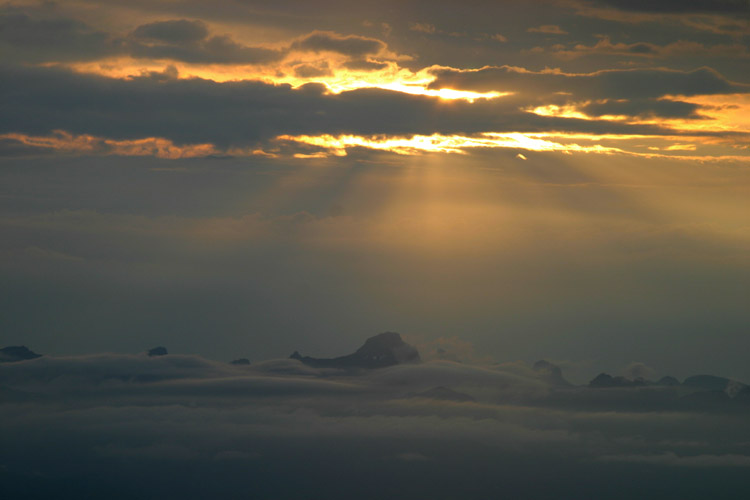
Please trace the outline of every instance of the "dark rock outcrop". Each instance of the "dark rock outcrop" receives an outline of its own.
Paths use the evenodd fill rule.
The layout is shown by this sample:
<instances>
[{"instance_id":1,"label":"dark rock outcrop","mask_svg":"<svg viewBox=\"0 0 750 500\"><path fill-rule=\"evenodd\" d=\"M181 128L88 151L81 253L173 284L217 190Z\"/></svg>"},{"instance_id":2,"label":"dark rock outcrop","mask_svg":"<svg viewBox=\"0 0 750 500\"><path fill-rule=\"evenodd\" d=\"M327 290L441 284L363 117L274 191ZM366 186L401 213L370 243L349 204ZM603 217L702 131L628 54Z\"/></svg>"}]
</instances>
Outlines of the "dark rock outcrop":
<instances>
[{"instance_id":1,"label":"dark rock outcrop","mask_svg":"<svg viewBox=\"0 0 750 500\"><path fill-rule=\"evenodd\" d=\"M373 369L386 367L404 363L417 362L421 360L417 349L403 341L399 333L392 332L385 332L370 338L366 340L365 344L354 353L336 358L314 358L306 356L301 356L296 350L290 357L310 366L318 368L361 369Z\"/></svg>"},{"instance_id":2,"label":"dark rock outcrop","mask_svg":"<svg viewBox=\"0 0 750 500\"><path fill-rule=\"evenodd\" d=\"M41 355L34 352L22 345L23 346L8 346L0 349L0 362L15 362L39 358Z\"/></svg>"},{"instance_id":3,"label":"dark rock outcrop","mask_svg":"<svg viewBox=\"0 0 750 500\"><path fill-rule=\"evenodd\" d=\"M610 374L602 373L589 382L589 387L596 388L610 388L633 387L641 387L647 385L646 381L640 377L634 380L631 380L622 376L618 376L612 377Z\"/></svg>"},{"instance_id":4,"label":"dark rock outcrop","mask_svg":"<svg viewBox=\"0 0 750 500\"><path fill-rule=\"evenodd\" d=\"M155 356L163 356L168 354L168 352L166 348L162 346L158 346L153 348L148 351L148 356L152 357Z\"/></svg>"},{"instance_id":5,"label":"dark rock outcrop","mask_svg":"<svg viewBox=\"0 0 750 500\"><path fill-rule=\"evenodd\" d=\"M231 362L232 365L250 365L250 363L249 359L245 358L240 358L232 361Z\"/></svg>"},{"instance_id":6,"label":"dark rock outcrop","mask_svg":"<svg viewBox=\"0 0 750 500\"><path fill-rule=\"evenodd\" d=\"M588 383L590 387L612 387L616 386L615 379L610 375L606 373L601 373Z\"/></svg>"}]
</instances>

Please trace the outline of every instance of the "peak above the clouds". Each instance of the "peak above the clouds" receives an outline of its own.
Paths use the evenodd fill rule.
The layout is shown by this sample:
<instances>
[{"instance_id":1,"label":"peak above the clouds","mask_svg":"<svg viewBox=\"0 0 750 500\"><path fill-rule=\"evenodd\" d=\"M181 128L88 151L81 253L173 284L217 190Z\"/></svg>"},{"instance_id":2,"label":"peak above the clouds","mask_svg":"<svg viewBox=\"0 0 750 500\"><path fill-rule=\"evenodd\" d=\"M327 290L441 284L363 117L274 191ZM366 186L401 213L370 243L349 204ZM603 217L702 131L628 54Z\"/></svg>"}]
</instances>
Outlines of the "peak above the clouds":
<instances>
[{"instance_id":1,"label":"peak above the clouds","mask_svg":"<svg viewBox=\"0 0 750 500\"><path fill-rule=\"evenodd\" d=\"M382 368L404 363L419 362L421 358L417 349L403 341L399 333L393 332L385 332L367 339L362 347L351 354L334 358L314 358L306 356L301 356L296 350L290 357L310 366L326 368L355 369L369 369Z\"/></svg>"},{"instance_id":2,"label":"peak above the clouds","mask_svg":"<svg viewBox=\"0 0 750 500\"><path fill-rule=\"evenodd\" d=\"M8 346L0 349L0 362L13 362L33 359L41 357L41 355L34 352L25 346L21 345L22 346Z\"/></svg>"},{"instance_id":3,"label":"peak above the clouds","mask_svg":"<svg viewBox=\"0 0 750 500\"><path fill-rule=\"evenodd\" d=\"M162 346L158 346L153 348L148 351L148 356L163 356L168 354L168 352L166 348Z\"/></svg>"}]
</instances>

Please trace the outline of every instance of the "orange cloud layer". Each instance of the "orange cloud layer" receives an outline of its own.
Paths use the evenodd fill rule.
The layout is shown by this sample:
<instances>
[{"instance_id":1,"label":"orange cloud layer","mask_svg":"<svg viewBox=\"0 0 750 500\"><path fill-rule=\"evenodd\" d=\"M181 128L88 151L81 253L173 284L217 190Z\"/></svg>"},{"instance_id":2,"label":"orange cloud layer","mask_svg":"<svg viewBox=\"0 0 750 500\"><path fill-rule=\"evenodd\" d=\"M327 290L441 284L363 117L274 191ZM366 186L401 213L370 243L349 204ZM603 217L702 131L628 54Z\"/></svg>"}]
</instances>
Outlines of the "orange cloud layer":
<instances>
[{"instance_id":1,"label":"orange cloud layer","mask_svg":"<svg viewBox=\"0 0 750 500\"><path fill-rule=\"evenodd\" d=\"M0 140L13 141L29 147L66 153L105 155L138 156L154 156L160 158L172 159L200 157L219 153L212 144L195 144L178 146L168 139L151 137L131 140L120 140L97 137L89 135L75 135L62 131L56 131L50 136L33 136L15 133L4 134L0 135Z\"/></svg>"}]
</instances>

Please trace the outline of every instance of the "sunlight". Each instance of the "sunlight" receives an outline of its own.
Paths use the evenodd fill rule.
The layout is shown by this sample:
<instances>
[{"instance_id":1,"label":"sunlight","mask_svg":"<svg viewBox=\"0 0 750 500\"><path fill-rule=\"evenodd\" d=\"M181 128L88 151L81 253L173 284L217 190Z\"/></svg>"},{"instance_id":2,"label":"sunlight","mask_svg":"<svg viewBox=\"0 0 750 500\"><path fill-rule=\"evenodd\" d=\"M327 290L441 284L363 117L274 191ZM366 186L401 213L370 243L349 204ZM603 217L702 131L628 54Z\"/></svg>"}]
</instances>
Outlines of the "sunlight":
<instances>
[{"instance_id":1,"label":"sunlight","mask_svg":"<svg viewBox=\"0 0 750 500\"><path fill-rule=\"evenodd\" d=\"M493 99L513 94L510 92L479 92L448 89L430 89L429 84L436 78L425 69L415 72L400 67L394 62L384 63L384 68L376 71L352 70L332 64L335 70L307 77L300 76L296 73L299 62L295 66L285 62L276 67L269 67L245 65L206 65L159 61L146 61L129 58L114 58L93 62L79 62L68 65L70 69L76 72L120 79L131 79L141 77L157 77L187 79L196 78L210 80L219 83L250 80L259 81L275 85L289 84L294 89L310 83L323 83L332 95L359 89L372 88L388 90L409 94L429 96L447 100L464 100L472 102L478 99ZM325 62L326 68L331 59ZM312 62L320 64L321 60Z\"/></svg>"},{"instance_id":2,"label":"sunlight","mask_svg":"<svg viewBox=\"0 0 750 500\"><path fill-rule=\"evenodd\" d=\"M358 147L387 151L403 155L418 154L422 152L434 152L463 154L465 149L474 148L506 148L539 151L614 153L622 151L616 148L602 146L597 144L588 146L576 144L563 144L543 139L541 134L505 133L494 133L490 132L474 137L455 135L451 136L435 134L429 136L419 135L408 137L396 137L343 135L335 136L326 134L317 136L302 135L298 136L283 135L276 138L281 141L291 141L322 148L334 156L346 156L347 149Z\"/></svg>"}]
</instances>

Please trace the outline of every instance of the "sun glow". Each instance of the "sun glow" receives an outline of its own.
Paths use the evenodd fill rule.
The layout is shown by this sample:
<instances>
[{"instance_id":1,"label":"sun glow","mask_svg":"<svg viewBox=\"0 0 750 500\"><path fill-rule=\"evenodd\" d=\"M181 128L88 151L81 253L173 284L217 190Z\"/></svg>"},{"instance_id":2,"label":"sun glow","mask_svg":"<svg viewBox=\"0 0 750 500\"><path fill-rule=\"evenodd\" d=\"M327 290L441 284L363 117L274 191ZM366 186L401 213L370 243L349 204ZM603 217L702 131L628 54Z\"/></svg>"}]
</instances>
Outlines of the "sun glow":
<instances>
[{"instance_id":1,"label":"sun glow","mask_svg":"<svg viewBox=\"0 0 750 500\"><path fill-rule=\"evenodd\" d=\"M219 83L249 80L262 81L270 84L279 85L287 84L296 89L308 83L323 83L332 94L366 88L375 88L394 91L414 95L422 95L436 97L447 100L465 100L472 102L478 99L492 99L513 94L499 91L483 92L465 91L446 88L440 89L429 89L429 85L435 78L427 68L416 72L400 67L394 62L388 62L382 69L374 71L365 71L353 70L333 65L337 69L317 75L306 77L295 74L295 66L286 63L274 68L259 66L237 65L204 65L157 61L146 61L129 58L119 58L102 61L75 63L67 66L78 73L101 75L109 78L128 79L143 77L157 77L187 79L196 78L214 81Z\"/></svg>"},{"instance_id":2,"label":"sun glow","mask_svg":"<svg viewBox=\"0 0 750 500\"><path fill-rule=\"evenodd\" d=\"M587 115L579 111L576 106L568 105L564 106L552 105L548 105L544 106L540 106L526 111L542 116L549 117L570 118L590 120L591 118Z\"/></svg>"},{"instance_id":3,"label":"sun glow","mask_svg":"<svg viewBox=\"0 0 750 500\"><path fill-rule=\"evenodd\" d=\"M511 95L513 93L503 92L480 92L464 91L445 88L441 89L432 89L426 88L431 81L424 81L417 83L404 83L400 82L392 83L381 83L373 86L373 87L396 91L416 95L426 95L448 100L455 99L463 99L473 103L477 99L491 99Z\"/></svg>"},{"instance_id":4,"label":"sun glow","mask_svg":"<svg viewBox=\"0 0 750 500\"><path fill-rule=\"evenodd\" d=\"M542 134L505 133L484 133L473 137L454 135L416 135L409 137L397 137L342 135L337 136L329 135L310 136L306 135L295 136L285 135L279 136L276 140L296 142L319 148L333 156L346 156L348 149L358 147L392 152L397 154L408 155L431 152L464 154L466 149L475 148L497 148L520 149L535 151L548 151L614 153L621 152L619 149L596 144L587 146L573 143L564 144L544 139Z\"/></svg>"}]
</instances>

